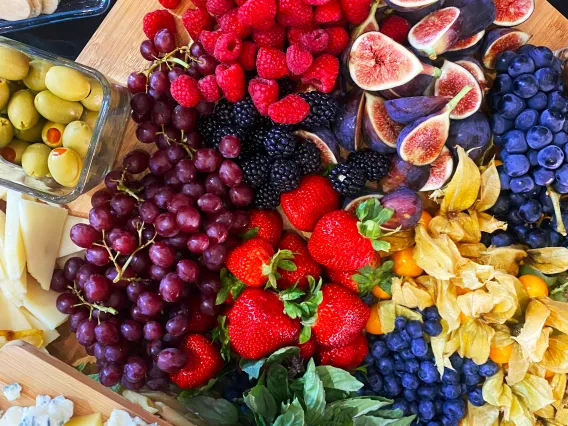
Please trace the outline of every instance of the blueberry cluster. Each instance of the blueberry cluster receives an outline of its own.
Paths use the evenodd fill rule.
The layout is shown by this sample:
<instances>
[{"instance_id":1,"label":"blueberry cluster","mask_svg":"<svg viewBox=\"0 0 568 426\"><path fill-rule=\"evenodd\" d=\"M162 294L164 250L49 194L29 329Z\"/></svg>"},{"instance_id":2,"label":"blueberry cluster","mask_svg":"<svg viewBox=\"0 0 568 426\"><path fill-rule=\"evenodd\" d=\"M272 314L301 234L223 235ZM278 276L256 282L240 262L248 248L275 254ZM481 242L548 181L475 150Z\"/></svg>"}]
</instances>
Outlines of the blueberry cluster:
<instances>
[{"instance_id":1,"label":"blueberry cluster","mask_svg":"<svg viewBox=\"0 0 568 426\"><path fill-rule=\"evenodd\" d=\"M423 323L401 317L396 318L394 331L385 335L375 336L369 335L370 343L370 352L366 359L367 369L367 377L358 376L366 385L361 392L366 395L379 395L394 399L393 408L402 410L405 415L416 414L417 417L413 424L429 426L456 426L466 413L466 398L476 407L485 404L480 386L486 377L494 375L498 370L498 365L491 361L479 366L469 359L462 358L456 353L450 357L454 370L446 368L442 377L440 377L427 336L438 336L442 331L439 312L435 306L422 311Z\"/></svg>"}]
</instances>

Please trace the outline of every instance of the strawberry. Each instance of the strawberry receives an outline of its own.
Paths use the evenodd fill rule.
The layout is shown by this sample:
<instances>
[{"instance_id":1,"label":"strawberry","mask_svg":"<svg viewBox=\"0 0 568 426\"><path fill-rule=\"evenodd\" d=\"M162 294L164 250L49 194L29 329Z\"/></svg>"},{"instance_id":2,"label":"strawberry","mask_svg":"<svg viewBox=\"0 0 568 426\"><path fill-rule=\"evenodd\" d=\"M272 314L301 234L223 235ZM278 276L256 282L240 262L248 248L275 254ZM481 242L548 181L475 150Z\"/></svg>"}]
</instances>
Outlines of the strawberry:
<instances>
[{"instance_id":1,"label":"strawberry","mask_svg":"<svg viewBox=\"0 0 568 426\"><path fill-rule=\"evenodd\" d=\"M307 248L305 241L298 234L291 232L286 232L283 236L278 246L279 250L288 250L294 253L294 263L297 269L294 271L278 270L281 276L277 281L278 288L285 289L289 288L297 283L297 287L301 289L307 289L308 285L308 281L307 276L311 276L316 280L320 278L321 272L321 266L316 263L311 257Z\"/></svg>"},{"instance_id":2,"label":"strawberry","mask_svg":"<svg viewBox=\"0 0 568 426\"><path fill-rule=\"evenodd\" d=\"M270 243L273 247L277 246L282 234L283 222L279 213L275 210L270 210L252 209L248 211L249 215L249 223L243 236L245 239L254 237L258 237L263 239Z\"/></svg>"},{"instance_id":3,"label":"strawberry","mask_svg":"<svg viewBox=\"0 0 568 426\"><path fill-rule=\"evenodd\" d=\"M411 27L410 23L405 19L396 15L392 15L385 18L381 23L380 29L379 31L397 42L404 45L407 41L407 37L410 31Z\"/></svg>"},{"instance_id":4,"label":"strawberry","mask_svg":"<svg viewBox=\"0 0 568 426\"><path fill-rule=\"evenodd\" d=\"M321 348L319 352L319 361L321 365L329 365L347 370L353 370L361 364L368 353L368 343L365 335L362 333L358 335L353 343L347 346L330 348Z\"/></svg>"},{"instance_id":5,"label":"strawberry","mask_svg":"<svg viewBox=\"0 0 568 426\"><path fill-rule=\"evenodd\" d=\"M281 206L288 219L294 227L302 231L312 232L318 220L327 213L337 209L339 206L339 195L333 188L328 178L316 175L302 177L298 188L281 195Z\"/></svg>"},{"instance_id":6,"label":"strawberry","mask_svg":"<svg viewBox=\"0 0 568 426\"><path fill-rule=\"evenodd\" d=\"M297 344L300 333L301 325L299 319L292 319L284 313L284 305L276 293L257 288L247 288L241 294L234 304L228 315L228 334L232 346L236 353L243 358L250 359L259 359L270 354L281 347Z\"/></svg>"},{"instance_id":7,"label":"strawberry","mask_svg":"<svg viewBox=\"0 0 568 426\"><path fill-rule=\"evenodd\" d=\"M300 350L300 356L303 360L307 360L314 356L318 348L318 345L315 339L316 338L312 336L308 341L302 344L299 344L298 346Z\"/></svg>"},{"instance_id":8,"label":"strawberry","mask_svg":"<svg viewBox=\"0 0 568 426\"><path fill-rule=\"evenodd\" d=\"M370 315L370 308L356 295L344 287L336 284L327 284L322 287L323 299L318 308L317 318L311 329L318 343L323 346L330 347L340 347L349 345L353 343L366 325Z\"/></svg>"},{"instance_id":9,"label":"strawberry","mask_svg":"<svg viewBox=\"0 0 568 426\"><path fill-rule=\"evenodd\" d=\"M326 274L331 281L342 285L355 293L364 295L370 292L378 284L381 288L389 290L388 293L390 293L390 286L392 283L392 269L395 264L391 261L387 261L381 266L381 259L377 252L371 262L366 266L358 270L350 271L341 271L330 269L326 269Z\"/></svg>"},{"instance_id":10,"label":"strawberry","mask_svg":"<svg viewBox=\"0 0 568 426\"><path fill-rule=\"evenodd\" d=\"M178 386L183 389L191 389L198 388L206 384L221 371L223 364L223 360L218 349L210 340L203 336L198 334L188 334L179 348L186 354L187 360L183 368L176 373L170 375L171 380Z\"/></svg>"},{"instance_id":11,"label":"strawberry","mask_svg":"<svg viewBox=\"0 0 568 426\"><path fill-rule=\"evenodd\" d=\"M187 331L189 333L204 333L212 329L216 326L217 322L216 316L211 316L205 315L201 312L200 307L200 299L196 297L191 297L187 303L188 313L188 319L189 319Z\"/></svg>"},{"instance_id":12,"label":"strawberry","mask_svg":"<svg viewBox=\"0 0 568 426\"><path fill-rule=\"evenodd\" d=\"M350 24L357 25L362 23L367 17L371 8L372 0L339 0L343 15Z\"/></svg>"}]
</instances>

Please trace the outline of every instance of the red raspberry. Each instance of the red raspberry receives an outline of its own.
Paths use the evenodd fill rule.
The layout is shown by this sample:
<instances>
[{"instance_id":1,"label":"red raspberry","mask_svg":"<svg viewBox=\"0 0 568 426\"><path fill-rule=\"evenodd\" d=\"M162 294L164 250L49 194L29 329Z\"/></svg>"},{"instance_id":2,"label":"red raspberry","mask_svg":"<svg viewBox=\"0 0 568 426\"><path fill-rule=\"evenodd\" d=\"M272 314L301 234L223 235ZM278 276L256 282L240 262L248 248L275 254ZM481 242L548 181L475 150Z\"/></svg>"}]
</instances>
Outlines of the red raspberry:
<instances>
[{"instance_id":1,"label":"red raspberry","mask_svg":"<svg viewBox=\"0 0 568 426\"><path fill-rule=\"evenodd\" d=\"M258 75L263 78L274 79L282 78L288 74L288 71L286 63L286 55L284 52L271 48L263 47L258 50L256 65Z\"/></svg>"},{"instance_id":2,"label":"red raspberry","mask_svg":"<svg viewBox=\"0 0 568 426\"><path fill-rule=\"evenodd\" d=\"M280 0L278 5L277 20L282 26L289 27L308 27L312 25L313 21L313 12L312 7L301 0Z\"/></svg>"},{"instance_id":3,"label":"red raspberry","mask_svg":"<svg viewBox=\"0 0 568 426\"><path fill-rule=\"evenodd\" d=\"M339 27L331 27L326 29L329 36L329 41L325 53L328 53L334 56L338 56L347 46L349 42L349 35L346 30L342 27L338 26Z\"/></svg>"},{"instance_id":4,"label":"red raspberry","mask_svg":"<svg viewBox=\"0 0 568 426\"><path fill-rule=\"evenodd\" d=\"M216 43L219 37L223 34L223 30L209 31L205 30L200 33L199 39L200 43L207 53L213 56L215 49Z\"/></svg>"},{"instance_id":5,"label":"red raspberry","mask_svg":"<svg viewBox=\"0 0 568 426\"><path fill-rule=\"evenodd\" d=\"M277 8L275 0L248 0L239 8L239 17L243 23L256 29L265 30L273 26Z\"/></svg>"},{"instance_id":6,"label":"red raspberry","mask_svg":"<svg viewBox=\"0 0 568 426\"><path fill-rule=\"evenodd\" d=\"M245 74L240 64L236 63L230 65L222 64L218 65L216 68L215 74L218 84L227 100L233 103L242 100L245 95Z\"/></svg>"},{"instance_id":7,"label":"red raspberry","mask_svg":"<svg viewBox=\"0 0 568 426\"><path fill-rule=\"evenodd\" d=\"M337 22L342 18L342 14L340 6L338 0L331 0L329 3L316 7L315 12L314 18L316 22L324 24L327 23L333 23Z\"/></svg>"},{"instance_id":8,"label":"red raspberry","mask_svg":"<svg viewBox=\"0 0 568 426\"><path fill-rule=\"evenodd\" d=\"M300 37L305 34L310 32L313 30L318 29L314 26L312 26L308 28L301 28L293 27L288 29L288 36L287 34L289 44L299 44L300 42Z\"/></svg>"},{"instance_id":9,"label":"red raspberry","mask_svg":"<svg viewBox=\"0 0 568 426\"><path fill-rule=\"evenodd\" d=\"M165 8L170 9L174 9L178 7L180 3L180 0L159 0L159 3Z\"/></svg>"},{"instance_id":10,"label":"red raspberry","mask_svg":"<svg viewBox=\"0 0 568 426\"><path fill-rule=\"evenodd\" d=\"M257 46L253 42L249 41L244 41L238 61L240 63L244 70L249 71L253 70L256 65L256 60Z\"/></svg>"},{"instance_id":11,"label":"red raspberry","mask_svg":"<svg viewBox=\"0 0 568 426\"><path fill-rule=\"evenodd\" d=\"M248 88L248 92L257 110L263 115L268 115L269 106L278 100L279 92L279 88L278 84L275 80L265 79L259 77L255 77L249 83Z\"/></svg>"},{"instance_id":12,"label":"red raspberry","mask_svg":"<svg viewBox=\"0 0 568 426\"><path fill-rule=\"evenodd\" d=\"M225 63L229 63L235 61L239 56L241 52L242 46L242 41L238 38L236 34L231 33L221 35L218 39L215 46L214 55L216 59L220 62Z\"/></svg>"},{"instance_id":13,"label":"red raspberry","mask_svg":"<svg viewBox=\"0 0 568 426\"><path fill-rule=\"evenodd\" d=\"M379 31L399 43L404 44L406 43L407 39L411 26L407 20L401 17L394 15L389 16L381 22L380 30Z\"/></svg>"},{"instance_id":14,"label":"red raspberry","mask_svg":"<svg viewBox=\"0 0 568 426\"><path fill-rule=\"evenodd\" d=\"M272 27L267 30L257 30L253 31L252 37L254 41L258 47L271 47L279 50L283 50L285 45L286 37L286 29L278 24L274 24Z\"/></svg>"},{"instance_id":15,"label":"red raspberry","mask_svg":"<svg viewBox=\"0 0 568 426\"><path fill-rule=\"evenodd\" d=\"M216 102L221 98L221 94L217 83L215 75L212 74L202 78L198 82L198 86L203 98L207 102Z\"/></svg>"},{"instance_id":16,"label":"red raspberry","mask_svg":"<svg viewBox=\"0 0 568 426\"><path fill-rule=\"evenodd\" d=\"M322 54L314 60L310 68L302 75L301 80L302 83L311 85L316 89L322 92L327 93L331 92L334 88L339 71L339 60L335 57L329 54Z\"/></svg>"},{"instance_id":17,"label":"red raspberry","mask_svg":"<svg viewBox=\"0 0 568 426\"><path fill-rule=\"evenodd\" d=\"M207 30L211 30L213 27L214 21L207 11L203 9L198 8L196 9L188 9L185 13L182 18L182 22L184 26L193 40L197 40L202 32L202 31Z\"/></svg>"},{"instance_id":18,"label":"red raspberry","mask_svg":"<svg viewBox=\"0 0 568 426\"><path fill-rule=\"evenodd\" d=\"M309 52L313 54L317 54L323 52L326 48L328 44L329 40L329 36L327 32L323 29L318 29L305 34L300 37L300 45Z\"/></svg>"},{"instance_id":19,"label":"red raspberry","mask_svg":"<svg viewBox=\"0 0 568 426\"><path fill-rule=\"evenodd\" d=\"M292 94L286 96L279 101L271 105L268 110L269 117L276 123L287 124L297 124L304 120L308 115L310 111L310 107L308 103L298 95Z\"/></svg>"},{"instance_id":20,"label":"red raspberry","mask_svg":"<svg viewBox=\"0 0 568 426\"><path fill-rule=\"evenodd\" d=\"M176 26L175 18L169 11L165 10L156 10L156 11L148 13L144 16L143 21L143 30L145 34L148 39L153 40L155 36L158 31L165 28L169 29L173 33L177 33Z\"/></svg>"},{"instance_id":21,"label":"red raspberry","mask_svg":"<svg viewBox=\"0 0 568 426\"><path fill-rule=\"evenodd\" d=\"M246 0L235 0L235 4L238 6L242 6L245 2L246 4Z\"/></svg>"},{"instance_id":22,"label":"red raspberry","mask_svg":"<svg viewBox=\"0 0 568 426\"><path fill-rule=\"evenodd\" d=\"M213 15L222 15L229 11L234 5L234 0L206 0L206 7L207 11Z\"/></svg>"},{"instance_id":23,"label":"red raspberry","mask_svg":"<svg viewBox=\"0 0 568 426\"><path fill-rule=\"evenodd\" d=\"M251 33L252 29L248 26L243 24L240 20L238 16L238 8L234 8L229 11L217 19L220 27L223 31L228 33L231 32L235 33L239 38L244 39L248 37Z\"/></svg>"},{"instance_id":24,"label":"red raspberry","mask_svg":"<svg viewBox=\"0 0 568 426\"><path fill-rule=\"evenodd\" d=\"M303 0L304 2L305 3L314 6L319 6L327 4L327 3L332 0Z\"/></svg>"},{"instance_id":25,"label":"red raspberry","mask_svg":"<svg viewBox=\"0 0 568 426\"><path fill-rule=\"evenodd\" d=\"M297 75L301 75L311 66L313 59L312 55L309 52L298 45L292 45L287 48L286 54L286 59L288 68L291 74Z\"/></svg>"},{"instance_id":26,"label":"red raspberry","mask_svg":"<svg viewBox=\"0 0 568 426\"><path fill-rule=\"evenodd\" d=\"M357 25L363 22L368 16L370 11L372 0L339 0L343 15L350 24Z\"/></svg>"},{"instance_id":27,"label":"red raspberry","mask_svg":"<svg viewBox=\"0 0 568 426\"><path fill-rule=\"evenodd\" d=\"M197 81L193 78L187 75L182 75L175 79L171 84L170 91L173 98L183 107L193 107L197 105L201 99L201 93L199 89Z\"/></svg>"},{"instance_id":28,"label":"red raspberry","mask_svg":"<svg viewBox=\"0 0 568 426\"><path fill-rule=\"evenodd\" d=\"M206 0L193 0L192 2L196 7L204 9L206 8Z\"/></svg>"}]
</instances>

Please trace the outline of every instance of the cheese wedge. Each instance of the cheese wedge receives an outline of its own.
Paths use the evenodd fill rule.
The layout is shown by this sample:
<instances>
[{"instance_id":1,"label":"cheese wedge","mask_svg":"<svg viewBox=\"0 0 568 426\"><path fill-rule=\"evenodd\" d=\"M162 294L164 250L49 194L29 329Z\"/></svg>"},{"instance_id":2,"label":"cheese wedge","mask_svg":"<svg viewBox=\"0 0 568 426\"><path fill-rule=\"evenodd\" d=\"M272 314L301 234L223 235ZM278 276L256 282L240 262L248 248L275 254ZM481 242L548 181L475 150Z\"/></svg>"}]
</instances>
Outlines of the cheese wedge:
<instances>
[{"instance_id":1,"label":"cheese wedge","mask_svg":"<svg viewBox=\"0 0 568 426\"><path fill-rule=\"evenodd\" d=\"M76 224L80 223L87 224L89 223L88 219L68 215L65 222L58 251L57 258L60 258L80 251L82 248L74 244L70 237L70 231L72 227Z\"/></svg>"},{"instance_id":2,"label":"cheese wedge","mask_svg":"<svg viewBox=\"0 0 568 426\"><path fill-rule=\"evenodd\" d=\"M0 7L0 19L4 19L10 21L16 21L26 19L30 17L34 11L34 9L31 0L6 0L2 2L2 7Z\"/></svg>"},{"instance_id":3,"label":"cheese wedge","mask_svg":"<svg viewBox=\"0 0 568 426\"><path fill-rule=\"evenodd\" d=\"M17 307L23 306L23 299L27 292L27 283L28 275L25 269L20 277L15 280L8 280L0 282L0 286L5 296L9 298Z\"/></svg>"},{"instance_id":4,"label":"cheese wedge","mask_svg":"<svg viewBox=\"0 0 568 426\"><path fill-rule=\"evenodd\" d=\"M19 205L22 199L22 195L10 189L7 194L6 220L4 248L4 253L3 258L8 261L5 262L7 279L12 280L19 279L23 272L26 260L26 254L20 226L20 214Z\"/></svg>"},{"instance_id":5,"label":"cheese wedge","mask_svg":"<svg viewBox=\"0 0 568 426\"><path fill-rule=\"evenodd\" d=\"M65 426L103 426L102 416L99 412L87 415L74 417L65 424Z\"/></svg>"},{"instance_id":6,"label":"cheese wedge","mask_svg":"<svg viewBox=\"0 0 568 426\"><path fill-rule=\"evenodd\" d=\"M5 228L6 220L6 216L4 212L0 210L0 281L6 280L6 274L4 264L2 257L4 250Z\"/></svg>"},{"instance_id":7,"label":"cheese wedge","mask_svg":"<svg viewBox=\"0 0 568 426\"><path fill-rule=\"evenodd\" d=\"M67 319L67 315L60 313L56 308L56 300L59 295L60 294L53 291L46 291L42 289L40 285L32 276L28 276L28 290L23 301L23 306L49 329L54 330Z\"/></svg>"},{"instance_id":8,"label":"cheese wedge","mask_svg":"<svg viewBox=\"0 0 568 426\"><path fill-rule=\"evenodd\" d=\"M56 10L57 9L59 4L59 0L42 0L42 7L43 5L42 12L44 14L53 14Z\"/></svg>"},{"instance_id":9,"label":"cheese wedge","mask_svg":"<svg viewBox=\"0 0 568 426\"><path fill-rule=\"evenodd\" d=\"M33 328L23 313L6 297L0 291L0 330L6 330L19 331L31 329Z\"/></svg>"},{"instance_id":10,"label":"cheese wedge","mask_svg":"<svg viewBox=\"0 0 568 426\"><path fill-rule=\"evenodd\" d=\"M26 200L21 200L19 205L20 217L20 224L26 253L27 267L29 274L33 276L40 284L44 290L49 290L62 233L67 213L66 209Z\"/></svg>"},{"instance_id":11,"label":"cheese wedge","mask_svg":"<svg viewBox=\"0 0 568 426\"><path fill-rule=\"evenodd\" d=\"M43 331L43 343L42 348L48 345L59 337L61 335L55 330L51 330L44 324L32 315L28 310L24 308L20 308L20 311L25 317L30 324L33 329L39 329Z\"/></svg>"}]
</instances>

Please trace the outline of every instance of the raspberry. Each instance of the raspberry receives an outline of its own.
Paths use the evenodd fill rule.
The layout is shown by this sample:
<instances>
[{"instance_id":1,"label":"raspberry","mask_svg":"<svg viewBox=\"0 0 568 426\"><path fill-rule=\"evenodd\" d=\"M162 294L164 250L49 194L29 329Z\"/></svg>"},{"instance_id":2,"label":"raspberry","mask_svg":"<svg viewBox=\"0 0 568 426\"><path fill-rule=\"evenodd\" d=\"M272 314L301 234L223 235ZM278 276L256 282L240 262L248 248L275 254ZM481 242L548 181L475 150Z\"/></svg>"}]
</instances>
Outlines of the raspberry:
<instances>
[{"instance_id":1,"label":"raspberry","mask_svg":"<svg viewBox=\"0 0 568 426\"><path fill-rule=\"evenodd\" d=\"M243 99L245 95L245 77L244 72L240 64L235 63L230 65L221 64L216 67L215 75L217 80L217 82L227 100L233 103Z\"/></svg>"},{"instance_id":2,"label":"raspberry","mask_svg":"<svg viewBox=\"0 0 568 426\"><path fill-rule=\"evenodd\" d=\"M212 30L214 22L213 19L206 10L198 8L196 9L188 9L182 18L182 22L189 34L192 39L197 40L202 32L202 31L207 30Z\"/></svg>"},{"instance_id":3,"label":"raspberry","mask_svg":"<svg viewBox=\"0 0 568 426\"><path fill-rule=\"evenodd\" d=\"M299 44L300 42L300 37L305 34L308 33L313 30L318 29L314 26L312 26L308 28L301 28L293 27L288 29L288 42L291 44Z\"/></svg>"},{"instance_id":4,"label":"raspberry","mask_svg":"<svg viewBox=\"0 0 568 426\"><path fill-rule=\"evenodd\" d=\"M176 28L175 18L169 11L165 10L156 10L156 11L148 13L144 16L143 21L143 30L145 34L148 39L153 40L155 36L158 31L165 28L169 29L173 33L177 33Z\"/></svg>"},{"instance_id":5,"label":"raspberry","mask_svg":"<svg viewBox=\"0 0 568 426\"><path fill-rule=\"evenodd\" d=\"M197 81L194 78L187 75L182 75L175 79L171 84L170 91L173 98L183 107L193 107L197 105L201 99L201 93L199 89Z\"/></svg>"},{"instance_id":6,"label":"raspberry","mask_svg":"<svg viewBox=\"0 0 568 426\"><path fill-rule=\"evenodd\" d=\"M271 48L263 47L258 50L256 65L258 75L263 78L274 79L282 78L288 74L288 69L286 63L286 55L284 52Z\"/></svg>"},{"instance_id":7,"label":"raspberry","mask_svg":"<svg viewBox=\"0 0 568 426\"><path fill-rule=\"evenodd\" d=\"M329 40L328 45L325 52L334 56L338 56L347 46L349 42L349 35L343 27L338 26L336 27L331 27L326 29L329 36Z\"/></svg>"},{"instance_id":8,"label":"raspberry","mask_svg":"<svg viewBox=\"0 0 568 426\"><path fill-rule=\"evenodd\" d=\"M278 5L277 20L280 25L287 27L308 27L312 25L313 21L313 12L312 7L301 0L280 0Z\"/></svg>"},{"instance_id":9,"label":"raspberry","mask_svg":"<svg viewBox=\"0 0 568 426\"><path fill-rule=\"evenodd\" d=\"M332 0L325 5L317 6L315 12L314 18L317 23L322 23L322 24L338 22L342 17L341 9L338 0Z\"/></svg>"},{"instance_id":10,"label":"raspberry","mask_svg":"<svg viewBox=\"0 0 568 426\"><path fill-rule=\"evenodd\" d=\"M231 0L206 0L206 7L207 11L213 15L222 15L229 11L233 6L235 1Z\"/></svg>"},{"instance_id":11,"label":"raspberry","mask_svg":"<svg viewBox=\"0 0 568 426\"><path fill-rule=\"evenodd\" d=\"M369 14L371 6L372 0L339 0L343 15L350 24L357 25L361 23L366 19Z\"/></svg>"},{"instance_id":12,"label":"raspberry","mask_svg":"<svg viewBox=\"0 0 568 426\"><path fill-rule=\"evenodd\" d=\"M234 8L229 11L223 15L218 18L219 27L226 33L232 32L236 34L239 38L244 39L248 37L251 33L252 29L246 25L241 22L238 16L238 8Z\"/></svg>"},{"instance_id":13,"label":"raspberry","mask_svg":"<svg viewBox=\"0 0 568 426\"><path fill-rule=\"evenodd\" d=\"M196 7L204 9L206 8L206 0L193 0L192 2Z\"/></svg>"},{"instance_id":14,"label":"raspberry","mask_svg":"<svg viewBox=\"0 0 568 426\"><path fill-rule=\"evenodd\" d=\"M302 75L301 82L304 84L308 84L314 86L314 88L322 92L327 93L331 92L334 88L339 71L339 60L335 57L329 54L322 54L314 60L310 68Z\"/></svg>"},{"instance_id":15,"label":"raspberry","mask_svg":"<svg viewBox=\"0 0 568 426\"><path fill-rule=\"evenodd\" d=\"M406 43L407 39L411 26L407 20L401 17L394 15L389 16L381 22L380 30L379 31L399 43L404 44Z\"/></svg>"},{"instance_id":16,"label":"raspberry","mask_svg":"<svg viewBox=\"0 0 568 426\"><path fill-rule=\"evenodd\" d=\"M292 94L285 97L279 101L271 105L268 110L268 114L273 121L283 124L295 124L299 123L307 117L310 111L310 107L308 103L298 95Z\"/></svg>"},{"instance_id":17,"label":"raspberry","mask_svg":"<svg viewBox=\"0 0 568 426\"><path fill-rule=\"evenodd\" d=\"M200 43L207 53L213 56L215 49L216 43L219 37L223 34L223 30L209 31L205 30L200 33L199 39Z\"/></svg>"},{"instance_id":18,"label":"raspberry","mask_svg":"<svg viewBox=\"0 0 568 426\"><path fill-rule=\"evenodd\" d=\"M239 17L244 24L260 30L266 30L273 26L277 8L275 0L248 0L239 8Z\"/></svg>"},{"instance_id":19,"label":"raspberry","mask_svg":"<svg viewBox=\"0 0 568 426\"><path fill-rule=\"evenodd\" d=\"M222 34L218 39L215 46L214 55L216 59L220 62L227 63L235 61L239 56L241 52L242 46L242 41L234 33Z\"/></svg>"},{"instance_id":20,"label":"raspberry","mask_svg":"<svg viewBox=\"0 0 568 426\"><path fill-rule=\"evenodd\" d=\"M327 3L332 0L303 0L304 2L305 3L314 6L319 6L327 4Z\"/></svg>"},{"instance_id":21,"label":"raspberry","mask_svg":"<svg viewBox=\"0 0 568 426\"><path fill-rule=\"evenodd\" d=\"M238 6L242 6L245 2L246 4L246 0L235 0L235 4Z\"/></svg>"},{"instance_id":22,"label":"raspberry","mask_svg":"<svg viewBox=\"0 0 568 426\"><path fill-rule=\"evenodd\" d=\"M249 41L244 41L238 61L241 65L244 70L249 71L253 70L256 65L256 60L257 46L253 42Z\"/></svg>"},{"instance_id":23,"label":"raspberry","mask_svg":"<svg viewBox=\"0 0 568 426\"><path fill-rule=\"evenodd\" d=\"M257 110L263 115L268 115L269 106L278 100L279 92L279 88L278 84L275 80L265 79L259 77L255 77L249 83L248 88L248 92Z\"/></svg>"},{"instance_id":24,"label":"raspberry","mask_svg":"<svg viewBox=\"0 0 568 426\"><path fill-rule=\"evenodd\" d=\"M271 47L279 50L283 50L285 45L286 37L286 29L278 24L274 24L272 27L267 30L257 30L253 31L252 37L254 41L258 47Z\"/></svg>"},{"instance_id":25,"label":"raspberry","mask_svg":"<svg viewBox=\"0 0 568 426\"><path fill-rule=\"evenodd\" d=\"M221 98L221 94L217 83L215 75L212 74L202 78L198 82L198 86L203 98L207 102L216 102Z\"/></svg>"},{"instance_id":26,"label":"raspberry","mask_svg":"<svg viewBox=\"0 0 568 426\"><path fill-rule=\"evenodd\" d=\"M298 75L302 74L311 66L313 59L312 55L309 52L298 45L292 45L287 48L286 54L286 60L288 68L291 74Z\"/></svg>"},{"instance_id":27,"label":"raspberry","mask_svg":"<svg viewBox=\"0 0 568 426\"><path fill-rule=\"evenodd\" d=\"M178 7L180 3L180 0L159 0L159 3L165 8L170 9L174 9Z\"/></svg>"},{"instance_id":28,"label":"raspberry","mask_svg":"<svg viewBox=\"0 0 568 426\"><path fill-rule=\"evenodd\" d=\"M318 29L305 34L300 37L300 45L309 52L313 54L317 54L323 52L326 48L328 44L329 40L329 36L327 32L323 29Z\"/></svg>"}]
</instances>

